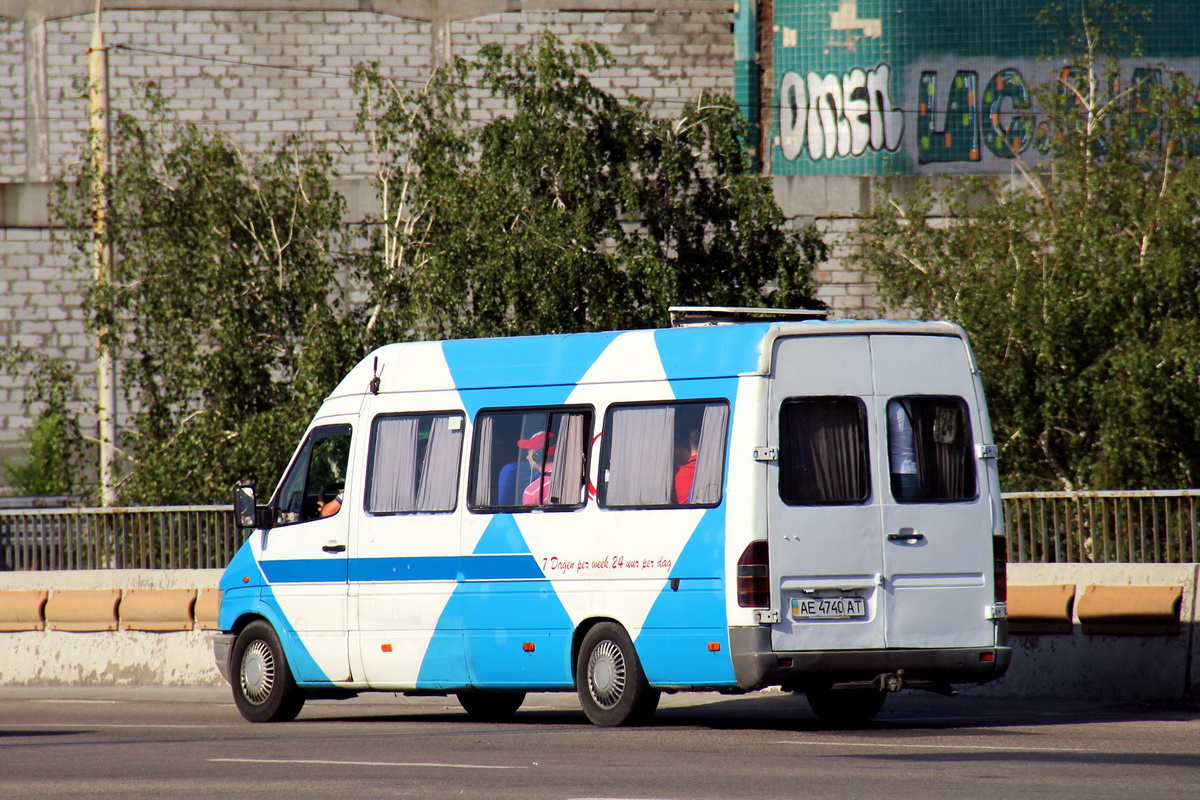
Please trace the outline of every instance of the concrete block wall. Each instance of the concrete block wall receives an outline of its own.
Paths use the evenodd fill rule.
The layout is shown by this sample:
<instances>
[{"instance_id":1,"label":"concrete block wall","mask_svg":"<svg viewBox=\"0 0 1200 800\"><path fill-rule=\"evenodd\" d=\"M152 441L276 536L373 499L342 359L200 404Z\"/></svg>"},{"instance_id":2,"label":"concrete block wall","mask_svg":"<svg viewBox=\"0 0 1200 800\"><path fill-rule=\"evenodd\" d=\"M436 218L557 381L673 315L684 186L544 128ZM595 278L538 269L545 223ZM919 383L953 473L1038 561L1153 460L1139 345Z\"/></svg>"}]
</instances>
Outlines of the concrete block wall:
<instances>
[{"instance_id":1,"label":"concrete block wall","mask_svg":"<svg viewBox=\"0 0 1200 800\"><path fill-rule=\"evenodd\" d=\"M111 106L115 110L135 108L135 84L153 80L163 88L181 119L218 129L251 152L261 150L283 134L301 131L338 147L338 170L342 178L371 176L369 154L353 130L357 109L351 78L356 63L375 61L386 74L408 86L419 86L428 78L434 62L432 25L426 22L360 11L321 11L111 10L103 15L109 54ZM449 28L452 53L470 58L482 45L526 46L545 30L569 42L590 41L610 48L616 63L596 76L599 86L629 96L642 97L669 113L704 90L732 91L732 4L714 2L712 12L682 11L556 11L509 13L456 21ZM86 139L86 101L74 91L73 81L85 75L93 17L88 15L46 21L47 114L50 118L50 174L77 157ZM19 121L24 114L23 51L26 46L21 19L0 19L0 75L0 119ZM0 166L0 181L26 181L27 154L23 126L3 125L0 134Z\"/></svg>"},{"instance_id":2,"label":"concrete block wall","mask_svg":"<svg viewBox=\"0 0 1200 800\"><path fill-rule=\"evenodd\" d=\"M181 119L220 130L248 152L260 151L286 133L306 133L331 146L354 213L368 209L375 192L366 185L372 173L370 153L353 131L357 106L350 80L355 63L377 60L384 72L412 87L425 82L434 64L434 24L366 11L170 9L160 10L104 10L104 32L109 51L111 108L134 109L136 82L158 81ZM78 157L86 138L86 104L72 83L85 74L93 17L85 14L43 22L46 90L36 114L46 116L45 153L30 153L25 73L39 42L29 37L26 19L0 16L0 344L23 344L76 363L85 381L94 373L92 349L80 308L85 284L70 271L68 255L51 241L44 184ZM672 115L703 90L733 91L733 2L696 3L677 0L634 2L591 3L596 10L524 11L457 20L449 24L450 52L472 57L483 44L527 45L546 29L568 42L584 40L606 45L616 63L596 76L597 84L621 94L646 98L657 112ZM0 375L0 459L20 455L22 435L32 422L21 406L25 382ZM499 107L480 98L480 111L493 114Z\"/></svg>"},{"instance_id":3,"label":"concrete block wall","mask_svg":"<svg viewBox=\"0 0 1200 800\"><path fill-rule=\"evenodd\" d=\"M93 372L88 364L92 351L81 309L84 287L73 273L65 256L53 242L51 231L45 228L0 228L0 344L22 346L59 356L79 365L81 377L87 379ZM32 422L24 407L24 383L0 371L0 458L15 455L16 446Z\"/></svg>"},{"instance_id":4,"label":"concrete block wall","mask_svg":"<svg viewBox=\"0 0 1200 800\"><path fill-rule=\"evenodd\" d=\"M1006 676L987 685L958 687L964 695L999 697L1047 697L1122 701L1200 699L1200 601L1197 597L1200 564L1162 565L1112 564L1010 564L1009 585L1073 584L1081 595L1088 586L1182 586L1179 633L1168 635L1084 635L1077 622L1067 634L1025 634L1012 636L1013 662ZM46 631L0 632L0 684L173 685L214 686L222 684L211 655L210 634L198 630L175 632L110 631L81 633ZM0 573L0 591L114 589L203 589L217 586L220 570L144 571L140 570L99 571Z\"/></svg>"}]
</instances>

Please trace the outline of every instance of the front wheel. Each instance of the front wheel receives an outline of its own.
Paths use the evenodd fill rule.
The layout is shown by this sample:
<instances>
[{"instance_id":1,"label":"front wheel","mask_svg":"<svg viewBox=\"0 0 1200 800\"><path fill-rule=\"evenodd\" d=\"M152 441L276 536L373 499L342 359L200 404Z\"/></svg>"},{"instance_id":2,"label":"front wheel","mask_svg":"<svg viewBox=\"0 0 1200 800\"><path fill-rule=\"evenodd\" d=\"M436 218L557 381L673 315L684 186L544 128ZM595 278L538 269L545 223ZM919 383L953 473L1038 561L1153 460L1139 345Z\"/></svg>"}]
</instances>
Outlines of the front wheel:
<instances>
[{"instance_id":1,"label":"front wheel","mask_svg":"<svg viewBox=\"0 0 1200 800\"><path fill-rule=\"evenodd\" d=\"M636 724L647 721L657 708L661 693L649 685L628 634L621 626L610 622L596 624L585 636L577 658L576 679L581 706L589 720L596 725L606 727Z\"/></svg>"},{"instance_id":2,"label":"front wheel","mask_svg":"<svg viewBox=\"0 0 1200 800\"><path fill-rule=\"evenodd\" d=\"M805 692L809 705L820 721L832 727L845 728L861 726L874 718L883 706L887 693L873 688L858 688L834 689L828 686L809 687Z\"/></svg>"},{"instance_id":3,"label":"front wheel","mask_svg":"<svg viewBox=\"0 0 1200 800\"><path fill-rule=\"evenodd\" d=\"M266 621L258 620L249 624L237 637L232 654L232 686L235 703L242 716L251 723L289 721L295 719L304 705L305 697L295 684L277 635Z\"/></svg>"},{"instance_id":4,"label":"front wheel","mask_svg":"<svg viewBox=\"0 0 1200 800\"><path fill-rule=\"evenodd\" d=\"M456 694L458 701L471 718L488 722L499 722L510 718L521 706L526 696L525 692L509 691L463 691Z\"/></svg>"}]
</instances>

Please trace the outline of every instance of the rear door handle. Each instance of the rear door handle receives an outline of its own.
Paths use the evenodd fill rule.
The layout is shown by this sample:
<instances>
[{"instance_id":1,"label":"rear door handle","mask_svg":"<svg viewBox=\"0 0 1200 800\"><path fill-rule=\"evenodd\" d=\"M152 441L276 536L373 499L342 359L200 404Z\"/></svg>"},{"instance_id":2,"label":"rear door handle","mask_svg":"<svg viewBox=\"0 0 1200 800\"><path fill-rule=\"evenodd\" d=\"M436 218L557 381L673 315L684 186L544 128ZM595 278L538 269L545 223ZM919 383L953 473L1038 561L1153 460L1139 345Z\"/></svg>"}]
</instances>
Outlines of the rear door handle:
<instances>
[{"instance_id":1,"label":"rear door handle","mask_svg":"<svg viewBox=\"0 0 1200 800\"><path fill-rule=\"evenodd\" d=\"M322 550L327 553L340 553L346 550L346 545L331 541L322 547Z\"/></svg>"},{"instance_id":2,"label":"rear door handle","mask_svg":"<svg viewBox=\"0 0 1200 800\"><path fill-rule=\"evenodd\" d=\"M906 532L888 534L886 538L888 541L919 542L925 540L925 535L915 532Z\"/></svg>"}]
</instances>

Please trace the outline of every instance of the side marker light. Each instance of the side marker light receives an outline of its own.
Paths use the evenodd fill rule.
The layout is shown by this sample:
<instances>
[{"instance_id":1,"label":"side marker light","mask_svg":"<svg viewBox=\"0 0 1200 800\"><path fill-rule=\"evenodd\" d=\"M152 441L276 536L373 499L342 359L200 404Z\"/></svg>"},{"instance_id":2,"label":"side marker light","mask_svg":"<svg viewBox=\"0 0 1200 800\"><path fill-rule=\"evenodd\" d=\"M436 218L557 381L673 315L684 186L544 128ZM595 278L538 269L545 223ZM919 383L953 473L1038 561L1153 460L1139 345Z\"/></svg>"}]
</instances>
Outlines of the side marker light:
<instances>
[{"instance_id":1,"label":"side marker light","mask_svg":"<svg viewBox=\"0 0 1200 800\"><path fill-rule=\"evenodd\" d=\"M531 642L523 642L522 648L524 652L535 652L535 643Z\"/></svg>"},{"instance_id":2,"label":"side marker light","mask_svg":"<svg viewBox=\"0 0 1200 800\"><path fill-rule=\"evenodd\" d=\"M718 642L709 642L707 646L708 651L713 652L719 652L721 649L721 644Z\"/></svg>"},{"instance_id":3,"label":"side marker light","mask_svg":"<svg viewBox=\"0 0 1200 800\"><path fill-rule=\"evenodd\" d=\"M393 644L382 644L381 647L382 652L388 653L393 652Z\"/></svg>"}]
</instances>

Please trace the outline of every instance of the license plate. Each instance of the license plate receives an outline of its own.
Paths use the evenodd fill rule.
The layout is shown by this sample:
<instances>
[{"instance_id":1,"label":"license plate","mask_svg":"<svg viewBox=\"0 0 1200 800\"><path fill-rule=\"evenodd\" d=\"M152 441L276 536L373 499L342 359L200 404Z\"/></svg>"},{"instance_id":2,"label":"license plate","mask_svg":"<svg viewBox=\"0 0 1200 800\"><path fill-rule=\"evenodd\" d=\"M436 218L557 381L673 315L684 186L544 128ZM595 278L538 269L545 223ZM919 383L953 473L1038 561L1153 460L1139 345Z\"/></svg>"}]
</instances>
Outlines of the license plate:
<instances>
[{"instance_id":1,"label":"license plate","mask_svg":"<svg viewBox=\"0 0 1200 800\"><path fill-rule=\"evenodd\" d=\"M837 597L792 597L791 602L791 615L793 619L845 619L862 618L866 617L865 599L857 596L841 596Z\"/></svg>"}]
</instances>

